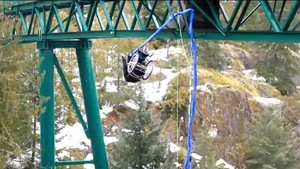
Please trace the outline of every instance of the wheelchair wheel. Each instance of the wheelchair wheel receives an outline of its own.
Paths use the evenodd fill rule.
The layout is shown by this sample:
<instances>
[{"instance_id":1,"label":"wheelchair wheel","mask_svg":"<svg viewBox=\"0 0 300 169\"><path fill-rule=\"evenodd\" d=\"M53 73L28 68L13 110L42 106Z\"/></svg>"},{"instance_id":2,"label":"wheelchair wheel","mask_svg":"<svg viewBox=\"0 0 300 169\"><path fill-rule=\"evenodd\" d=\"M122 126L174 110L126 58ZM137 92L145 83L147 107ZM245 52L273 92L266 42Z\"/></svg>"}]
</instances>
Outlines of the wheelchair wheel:
<instances>
[{"instance_id":1,"label":"wheelchair wheel","mask_svg":"<svg viewBox=\"0 0 300 169\"><path fill-rule=\"evenodd\" d=\"M128 73L134 72L133 71L135 68L138 62L139 58L138 53L135 53L131 58L129 62L128 63Z\"/></svg>"},{"instance_id":2,"label":"wheelchair wheel","mask_svg":"<svg viewBox=\"0 0 300 169\"><path fill-rule=\"evenodd\" d=\"M143 80L147 80L151 75L153 70L154 65L153 67L153 61L149 61L148 63L146 63L145 67L146 65L146 70L144 75L142 77Z\"/></svg>"}]
</instances>

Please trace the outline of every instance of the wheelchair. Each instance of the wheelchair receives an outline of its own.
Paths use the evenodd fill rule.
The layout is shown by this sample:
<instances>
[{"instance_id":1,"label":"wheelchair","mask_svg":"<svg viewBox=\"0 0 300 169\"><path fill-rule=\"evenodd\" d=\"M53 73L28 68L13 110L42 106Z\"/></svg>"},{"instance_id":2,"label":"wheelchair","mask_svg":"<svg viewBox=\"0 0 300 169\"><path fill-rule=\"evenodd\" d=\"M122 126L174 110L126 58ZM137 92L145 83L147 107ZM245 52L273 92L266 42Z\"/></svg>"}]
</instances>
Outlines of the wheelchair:
<instances>
[{"instance_id":1,"label":"wheelchair","mask_svg":"<svg viewBox=\"0 0 300 169\"><path fill-rule=\"evenodd\" d=\"M128 59L127 68L128 74L134 78L141 80L146 80L151 76L153 69L154 66L153 61L148 59L148 57L150 57L153 55L149 55L148 50L146 47L141 48L143 49L138 49L137 51L132 54L130 54L128 55Z\"/></svg>"}]
</instances>

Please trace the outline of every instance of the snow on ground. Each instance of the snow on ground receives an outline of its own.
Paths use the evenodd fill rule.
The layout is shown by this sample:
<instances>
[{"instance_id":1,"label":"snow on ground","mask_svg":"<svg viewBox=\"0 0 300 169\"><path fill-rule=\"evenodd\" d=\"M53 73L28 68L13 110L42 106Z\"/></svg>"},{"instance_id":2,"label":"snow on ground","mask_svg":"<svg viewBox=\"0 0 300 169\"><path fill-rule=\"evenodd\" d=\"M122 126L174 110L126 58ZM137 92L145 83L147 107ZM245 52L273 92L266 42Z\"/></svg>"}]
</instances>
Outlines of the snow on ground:
<instances>
[{"instance_id":1,"label":"snow on ground","mask_svg":"<svg viewBox=\"0 0 300 169\"><path fill-rule=\"evenodd\" d=\"M86 145L90 146L90 142L88 138L86 137L83 129L81 124L78 122L76 122L73 126L67 125L65 126L57 136L59 138L64 137L61 141L56 144L56 147L57 149L70 148L87 149Z\"/></svg>"},{"instance_id":2,"label":"snow on ground","mask_svg":"<svg viewBox=\"0 0 300 169\"><path fill-rule=\"evenodd\" d=\"M216 126L211 126L211 128L209 128L208 135L213 138L216 138L218 134L218 130Z\"/></svg>"},{"instance_id":3,"label":"snow on ground","mask_svg":"<svg viewBox=\"0 0 300 169\"><path fill-rule=\"evenodd\" d=\"M104 89L108 92L116 92L117 91L117 87L114 83L114 82L116 79L117 78L110 77L106 77L105 76L104 81L106 81L107 85L106 83L106 89Z\"/></svg>"},{"instance_id":4,"label":"snow on ground","mask_svg":"<svg viewBox=\"0 0 300 169\"><path fill-rule=\"evenodd\" d=\"M110 137L104 136L104 141L105 145L107 145L118 141L119 140L115 137Z\"/></svg>"},{"instance_id":5,"label":"snow on ground","mask_svg":"<svg viewBox=\"0 0 300 169\"><path fill-rule=\"evenodd\" d=\"M75 148L83 150L90 148L91 144L90 145L90 141L86 136L83 130L82 125L78 122L76 122L73 126L67 125L62 130L57 136L58 138L63 137L63 138L60 142L56 143L56 149L62 149ZM115 137L110 137L104 136L104 141L105 145L118 141L119 140ZM66 155L68 155L67 152L63 151L61 152L58 157L63 157Z\"/></svg>"},{"instance_id":6,"label":"snow on ground","mask_svg":"<svg viewBox=\"0 0 300 169\"><path fill-rule=\"evenodd\" d=\"M216 166L225 166L222 168L227 169L234 169L236 168L226 162L225 160L221 159L220 159L216 162Z\"/></svg>"},{"instance_id":7,"label":"snow on ground","mask_svg":"<svg viewBox=\"0 0 300 169\"><path fill-rule=\"evenodd\" d=\"M153 102L162 100L163 97L167 90L168 85L171 80L175 77L176 77L177 73L172 69L167 69L161 68L154 66L153 73L154 74L162 72L167 78L159 82L160 81L158 81L151 83L144 83L143 85L146 90L144 91L145 93L144 95L147 101L153 101ZM154 50L149 51L150 54L153 53L153 55L151 58L151 60L155 60L157 61L161 59L167 61L168 59L168 55L173 54L182 54L183 52L181 48L176 48L172 46L169 49L165 48Z\"/></svg>"},{"instance_id":8,"label":"snow on ground","mask_svg":"<svg viewBox=\"0 0 300 169\"><path fill-rule=\"evenodd\" d=\"M253 98L258 102L265 106L270 106L268 107L273 106L277 106L282 104L282 101L278 100L280 99L274 98L269 98L258 96L254 96Z\"/></svg>"},{"instance_id":9,"label":"snow on ground","mask_svg":"<svg viewBox=\"0 0 300 169\"><path fill-rule=\"evenodd\" d=\"M180 147L179 147L175 144L171 142L169 144L170 151L173 153L180 151Z\"/></svg>"},{"instance_id":10,"label":"snow on ground","mask_svg":"<svg viewBox=\"0 0 300 169\"><path fill-rule=\"evenodd\" d=\"M138 110L139 106L138 108L138 105L133 102L135 101L129 100L124 102L125 106L127 106L133 109Z\"/></svg>"},{"instance_id":11,"label":"snow on ground","mask_svg":"<svg viewBox=\"0 0 300 169\"><path fill-rule=\"evenodd\" d=\"M84 164L83 168L84 166L84 169L95 169L94 165L92 164ZM90 161L88 160L93 160L93 156L92 153L88 153L90 154L87 154L86 158L83 160Z\"/></svg>"},{"instance_id":12,"label":"snow on ground","mask_svg":"<svg viewBox=\"0 0 300 169\"><path fill-rule=\"evenodd\" d=\"M170 46L168 50L168 48L163 48L155 50L150 50L149 53L154 55L151 58L151 60L160 60L160 59L168 61L168 55L178 54L182 54L183 52L184 51L180 48L176 48L172 46L171 47Z\"/></svg>"},{"instance_id":13,"label":"snow on ground","mask_svg":"<svg viewBox=\"0 0 300 169\"><path fill-rule=\"evenodd\" d=\"M194 158L196 163L199 163L203 157L200 155L193 153L192 152L191 157Z\"/></svg>"},{"instance_id":14,"label":"snow on ground","mask_svg":"<svg viewBox=\"0 0 300 169\"><path fill-rule=\"evenodd\" d=\"M113 126L111 129L112 132L114 132L120 127L116 126Z\"/></svg>"},{"instance_id":15,"label":"snow on ground","mask_svg":"<svg viewBox=\"0 0 300 169\"><path fill-rule=\"evenodd\" d=\"M253 69L250 69L242 71L245 75L249 77L251 80L256 81L266 82L266 79L265 78L261 76L257 76L257 75L254 71Z\"/></svg>"},{"instance_id":16,"label":"snow on ground","mask_svg":"<svg viewBox=\"0 0 300 169\"><path fill-rule=\"evenodd\" d=\"M111 112L113 111L113 110L112 106L108 105L101 105L101 107L100 114L101 118L106 118L106 115Z\"/></svg>"},{"instance_id":17,"label":"snow on ground","mask_svg":"<svg viewBox=\"0 0 300 169\"><path fill-rule=\"evenodd\" d=\"M209 89L209 85L212 85L210 83L206 83L203 85L197 85L196 88L197 91L202 91L207 93L211 93L211 90ZM190 87L190 91L194 90L193 89L193 87Z\"/></svg>"},{"instance_id":18,"label":"snow on ground","mask_svg":"<svg viewBox=\"0 0 300 169\"><path fill-rule=\"evenodd\" d=\"M175 166L178 167L182 166L181 165L179 162L175 162Z\"/></svg>"},{"instance_id":19,"label":"snow on ground","mask_svg":"<svg viewBox=\"0 0 300 169\"><path fill-rule=\"evenodd\" d=\"M120 131L127 133L133 133L135 131L128 129L123 129Z\"/></svg>"},{"instance_id":20,"label":"snow on ground","mask_svg":"<svg viewBox=\"0 0 300 169\"><path fill-rule=\"evenodd\" d=\"M162 82L157 81L152 83L144 83L143 86L146 90L144 90L144 95L146 100L149 101L153 101L153 102L162 100L162 99L166 92L168 87L169 82L175 77L176 77L177 73L173 73L175 72L171 69L162 69L162 71L161 72L166 75L167 78L161 81Z\"/></svg>"}]
</instances>

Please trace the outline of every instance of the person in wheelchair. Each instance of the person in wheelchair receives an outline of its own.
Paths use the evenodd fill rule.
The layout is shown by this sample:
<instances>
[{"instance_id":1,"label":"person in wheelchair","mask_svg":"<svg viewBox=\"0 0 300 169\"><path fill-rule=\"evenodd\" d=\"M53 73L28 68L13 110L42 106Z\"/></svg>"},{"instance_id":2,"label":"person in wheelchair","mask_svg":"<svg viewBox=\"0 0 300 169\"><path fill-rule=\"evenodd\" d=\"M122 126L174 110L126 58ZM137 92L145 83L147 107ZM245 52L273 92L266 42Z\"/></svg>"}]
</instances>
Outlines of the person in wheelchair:
<instances>
[{"instance_id":1,"label":"person in wheelchair","mask_svg":"<svg viewBox=\"0 0 300 169\"><path fill-rule=\"evenodd\" d=\"M153 66L153 62L148 60L147 57L149 56L148 49L145 47L142 48L130 53L129 54L126 59L124 56L122 56L123 72L124 77L127 82L131 82L134 83L138 82L142 79L143 80L147 80L150 76L152 74Z\"/></svg>"}]
</instances>

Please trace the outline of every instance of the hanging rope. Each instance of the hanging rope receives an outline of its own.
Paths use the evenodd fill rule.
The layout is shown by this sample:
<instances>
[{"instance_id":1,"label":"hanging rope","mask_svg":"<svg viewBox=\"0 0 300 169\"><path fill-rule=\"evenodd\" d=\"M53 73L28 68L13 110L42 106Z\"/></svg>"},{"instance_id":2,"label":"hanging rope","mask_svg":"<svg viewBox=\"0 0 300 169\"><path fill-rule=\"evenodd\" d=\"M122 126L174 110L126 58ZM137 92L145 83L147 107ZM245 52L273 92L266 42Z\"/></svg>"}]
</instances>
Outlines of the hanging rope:
<instances>
[{"instance_id":1,"label":"hanging rope","mask_svg":"<svg viewBox=\"0 0 300 169\"><path fill-rule=\"evenodd\" d=\"M137 49L133 50L131 54L133 54L143 47L148 43L158 34L163 30L163 28L167 26L169 22L170 22L176 18L177 16L182 15L182 16L188 13L190 14L189 17L190 17L189 22L188 32L190 37L190 49L192 53L193 57L193 84L191 96L190 112L189 117L188 131L187 146L187 152L184 167L186 169L190 169L191 167L191 155L193 147L192 140L192 133L193 121L196 110L196 96L197 78L197 51L196 44L194 40L193 27L194 14L194 10L192 9L187 9L181 12L178 12L170 16L166 22L159 28L146 40L140 45Z\"/></svg>"},{"instance_id":2,"label":"hanging rope","mask_svg":"<svg viewBox=\"0 0 300 169\"><path fill-rule=\"evenodd\" d=\"M183 30L179 29L180 35L180 42L179 42L181 46L181 48L184 54L184 56L186 60L189 67L192 66L190 62L188 56L187 58L187 53L184 46L182 31ZM180 125L178 124L179 116L178 118L179 110L179 100L178 102L179 98L179 84L178 80L179 76L177 76L177 97L176 95L177 99L177 124ZM192 87L192 76L190 76L189 81L189 88ZM188 107L190 107L191 103L192 95L190 94ZM177 146L179 146L179 134L177 130L177 132ZM177 21L177 22L179 26L180 29L181 27L181 22L179 17ZM177 162L179 159L179 151L177 151ZM178 55L177 57L177 72L178 70ZM177 129L178 130L180 130L180 129L178 125ZM188 112L190 115L190 110Z\"/></svg>"}]
</instances>

